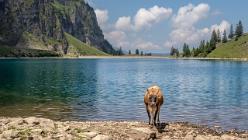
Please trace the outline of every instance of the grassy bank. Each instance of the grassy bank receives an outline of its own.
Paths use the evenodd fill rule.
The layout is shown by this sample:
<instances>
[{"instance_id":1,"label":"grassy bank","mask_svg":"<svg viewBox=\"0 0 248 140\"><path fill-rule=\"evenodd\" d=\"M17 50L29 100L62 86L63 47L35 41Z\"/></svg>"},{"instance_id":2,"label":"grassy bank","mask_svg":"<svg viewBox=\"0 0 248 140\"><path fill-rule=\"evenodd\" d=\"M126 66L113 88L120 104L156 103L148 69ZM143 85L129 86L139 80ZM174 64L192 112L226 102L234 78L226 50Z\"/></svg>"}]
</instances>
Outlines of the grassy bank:
<instances>
[{"instance_id":1,"label":"grassy bank","mask_svg":"<svg viewBox=\"0 0 248 140\"><path fill-rule=\"evenodd\" d=\"M238 40L233 39L229 41L226 43L221 43L217 44L217 48L210 53L207 57L210 58L248 58L248 34L244 34L244 35L238 38Z\"/></svg>"},{"instance_id":2,"label":"grassy bank","mask_svg":"<svg viewBox=\"0 0 248 140\"><path fill-rule=\"evenodd\" d=\"M84 43L71 35L67 33L65 33L67 41L68 41L69 45L68 56L72 55L73 56L88 56L86 55L91 56L107 56L109 55L99 50Z\"/></svg>"}]
</instances>

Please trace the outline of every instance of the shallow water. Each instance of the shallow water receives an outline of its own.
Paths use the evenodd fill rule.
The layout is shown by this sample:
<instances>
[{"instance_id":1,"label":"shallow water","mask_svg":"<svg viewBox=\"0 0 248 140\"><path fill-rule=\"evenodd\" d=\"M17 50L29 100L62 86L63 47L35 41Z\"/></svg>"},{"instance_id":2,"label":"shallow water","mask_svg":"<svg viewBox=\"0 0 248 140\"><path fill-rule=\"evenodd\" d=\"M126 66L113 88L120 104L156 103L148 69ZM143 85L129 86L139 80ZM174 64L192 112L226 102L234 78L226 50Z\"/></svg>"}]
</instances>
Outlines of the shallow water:
<instances>
[{"instance_id":1,"label":"shallow water","mask_svg":"<svg viewBox=\"0 0 248 140\"><path fill-rule=\"evenodd\" d=\"M248 130L248 63L235 61L178 60L156 59L39 59L24 59L22 60L14 59L12 60L0 60L0 116L4 116L15 117L20 116L24 117L29 116L33 116L44 117L59 120L143 120L147 121L147 116L143 102L144 91L150 86L156 84L162 88L165 98L165 102L161 110L161 121L187 121L214 126L218 125L226 129L230 129L234 128Z\"/></svg>"}]
</instances>

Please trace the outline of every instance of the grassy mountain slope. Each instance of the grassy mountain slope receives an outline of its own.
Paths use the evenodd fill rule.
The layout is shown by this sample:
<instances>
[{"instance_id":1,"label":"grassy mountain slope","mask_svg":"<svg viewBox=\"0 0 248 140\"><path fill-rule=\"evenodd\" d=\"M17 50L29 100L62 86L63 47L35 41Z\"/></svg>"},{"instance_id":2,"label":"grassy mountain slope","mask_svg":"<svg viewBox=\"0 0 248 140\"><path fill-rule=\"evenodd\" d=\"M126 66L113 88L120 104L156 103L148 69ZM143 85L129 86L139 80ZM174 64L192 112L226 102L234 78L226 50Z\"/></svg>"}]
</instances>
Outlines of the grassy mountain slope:
<instances>
[{"instance_id":1,"label":"grassy mountain slope","mask_svg":"<svg viewBox=\"0 0 248 140\"><path fill-rule=\"evenodd\" d=\"M70 47L69 46L68 55L80 55L78 56L83 55L107 55L107 54L95 48L90 46L79 40L71 35L67 33L65 33L65 35Z\"/></svg>"},{"instance_id":2,"label":"grassy mountain slope","mask_svg":"<svg viewBox=\"0 0 248 140\"><path fill-rule=\"evenodd\" d=\"M217 48L210 53L207 57L214 58L248 58L248 34L244 34L243 36L239 37L237 41L236 42L234 38L226 43L221 43L217 44Z\"/></svg>"},{"instance_id":3,"label":"grassy mountain slope","mask_svg":"<svg viewBox=\"0 0 248 140\"><path fill-rule=\"evenodd\" d=\"M0 56L32 56L37 57L41 55L37 53L42 51L41 56L43 56L43 52L51 52L52 54L57 54L60 56L68 56L91 55L108 55L105 53L111 54L115 51L110 43L105 39L101 29L97 22L96 16L93 8L88 3L83 0L50 0L46 1L40 0L6 0L2 1L0 0L0 22L0 48L0 52ZM18 52L24 52L19 54Z\"/></svg>"},{"instance_id":4,"label":"grassy mountain slope","mask_svg":"<svg viewBox=\"0 0 248 140\"><path fill-rule=\"evenodd\" d=\"M24 48L13 48L15 47L4 46L0 45L0 57L58 57L62 56L61 54L53 51L47 50L30 49Z\"/></svg>"}]
</instances>

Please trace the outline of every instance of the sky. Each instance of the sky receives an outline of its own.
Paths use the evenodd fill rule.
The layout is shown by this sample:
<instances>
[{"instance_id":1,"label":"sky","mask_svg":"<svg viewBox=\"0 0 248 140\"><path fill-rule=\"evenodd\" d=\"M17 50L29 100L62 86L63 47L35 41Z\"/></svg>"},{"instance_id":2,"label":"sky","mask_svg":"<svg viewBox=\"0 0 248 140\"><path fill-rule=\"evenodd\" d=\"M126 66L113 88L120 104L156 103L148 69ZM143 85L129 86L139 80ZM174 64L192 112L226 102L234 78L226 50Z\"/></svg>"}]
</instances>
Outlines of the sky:
<instances>
[{"instance_id":1,"label":"sky","mask_svg":"<svg viewBox=\"0 0 248 140\"><path fill-rule=\"evenodd\" d=\"M207 0L205 1L195 0L120 0L88 0L88 2L95 10L98 22L107 40L116 48L122 47L123 50L130 50L134 51L137 48L145 52L160 53L169 53L171 46L181 49L184 42L193 47L197 47L200 41L209 39L213 30L220 30L221 34L226 30L228 34L232 23L234 28L240 19L243 24L245 33L248 26L248 18L247 14L248 12L247 8L248 2L247 0Z\"/></svg>"}]
</instances>

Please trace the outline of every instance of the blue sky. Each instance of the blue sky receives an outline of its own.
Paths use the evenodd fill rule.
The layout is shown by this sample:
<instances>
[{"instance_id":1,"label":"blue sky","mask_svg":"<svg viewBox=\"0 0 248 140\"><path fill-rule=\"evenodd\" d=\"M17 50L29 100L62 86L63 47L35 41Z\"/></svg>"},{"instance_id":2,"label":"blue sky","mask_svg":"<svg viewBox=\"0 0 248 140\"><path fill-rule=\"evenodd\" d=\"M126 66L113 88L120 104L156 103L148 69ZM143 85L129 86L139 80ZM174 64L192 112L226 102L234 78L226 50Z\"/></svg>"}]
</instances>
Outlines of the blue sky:
<instances>
[{"instance_id":1,"label":"blue sky","mask_svg":"<svg viewBox=\"0 0 248 140\"><path fill-rule=\"evenodd\" d=\"M184 41L192 46L197 46L200 40L205 39L209 39L211 32L214 28L215 30L219 29L222 33L226 29L228 33L231 23L235 26L238 21L242 20L245 32L248 24L247 9L248 1L244 0L235 1L233 0L212 0L204 1L194 0L190 1L184 0L185 1L173 0L88 0L90 5L94 8L100 25L104 33L106 39L108 39L113 46L117 48L121 46L125 50L134 50L138 48L147 52L151 52L168 53L172 45L180 49Z\"/></svg>"}]
</instances>

